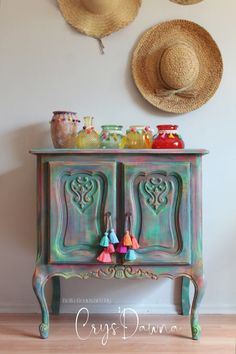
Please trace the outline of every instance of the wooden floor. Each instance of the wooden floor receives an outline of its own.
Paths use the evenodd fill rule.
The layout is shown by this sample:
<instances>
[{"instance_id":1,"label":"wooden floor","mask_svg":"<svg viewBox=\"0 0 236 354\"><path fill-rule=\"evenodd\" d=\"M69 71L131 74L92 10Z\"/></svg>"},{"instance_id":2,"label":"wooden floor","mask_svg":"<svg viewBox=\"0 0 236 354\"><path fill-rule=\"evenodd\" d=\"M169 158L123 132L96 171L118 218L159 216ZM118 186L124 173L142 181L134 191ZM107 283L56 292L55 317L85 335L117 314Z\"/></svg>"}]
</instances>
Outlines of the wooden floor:
<instances>
[{"instance_id":1,"label":"wooden floor","mask_svg":"<svg viewBox=\"0 0 236 354\"><path fill-rule=\"evenodd\" d=\"M42 353L72 354L83 353L110 353L114 354L127 353L141 353L145 354L160 353L194 353L205 354L213 353L236 354L236 315L204 315L200 316L202 327L202 337L200 341L193 341L191 337L189 321L189 317L166 315L139 315L137 319L131 318L127 320L126 338L133 333L135 335L125 340L121 338L124 336L123 328L117 329L113 326L114 332L107 337L104 330L114 322L120 325L120 320L118 315L90 315L90 318L86 326L82 326L84 320L82 317L75 327L75 315L67 315L51 316L50 333L49 338L45 340L39 338L38 329L40 318L39 314L31 315L12 315L2 314L0 317L0 354L17 353L27 354ZM94 328L99 332L99 326L103 326L103 331L95 335L91 333L90 338L86 339L92 331L92 324L95 324ZM158 332L151 335L148 331L155 327ZM135 332L137 321L139 321L139 329ZM77 336L75 328L77 328L78 335L84 339L83 341ZM103 339L105 345L101 344Z\"/></svg>"}]
</instances>

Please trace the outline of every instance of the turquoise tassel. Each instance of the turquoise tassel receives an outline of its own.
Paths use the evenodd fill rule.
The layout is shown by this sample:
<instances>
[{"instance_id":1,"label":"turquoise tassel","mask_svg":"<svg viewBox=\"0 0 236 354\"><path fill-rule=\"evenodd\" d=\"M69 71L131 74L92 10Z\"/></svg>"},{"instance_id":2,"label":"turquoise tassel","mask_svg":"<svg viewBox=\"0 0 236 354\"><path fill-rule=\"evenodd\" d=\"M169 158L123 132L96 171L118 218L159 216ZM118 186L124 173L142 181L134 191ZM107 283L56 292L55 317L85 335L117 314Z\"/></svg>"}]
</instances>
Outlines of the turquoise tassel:
<instances>
[{"instance_id":1,"label":"turquoise tassel","mask_svg":"<svg viewBox=\"0 0 236 354\"><path fill-rule=\"evenodd\" d=\"M108 231L107 233L106 231L104 235L101 239L100 242L100 246L104 247L108 247L109 245Z\"/></svg>"},{"instance_id":2,"label":"turquoise tassel","mask_svg":"<svg viewBox=\"0 0 236 354\"><path fill-rule=\"evenodd\" d=\"M112 244L116 244L120 242L119 241L115 232L114 229L111 229L109 235L110 241Z\"/></svg>"},{"instance_id":3,"label":"turquoise tassel","mask_svg":"<svg viewBox=\"0 0 236 354\"><path fill-rule=\"evenodd\" d=\"M132 261L136 259L136 255L134 250L133 249L129 249L125 256L125 260L130 261Z\"/></svg>"}]
</instances>

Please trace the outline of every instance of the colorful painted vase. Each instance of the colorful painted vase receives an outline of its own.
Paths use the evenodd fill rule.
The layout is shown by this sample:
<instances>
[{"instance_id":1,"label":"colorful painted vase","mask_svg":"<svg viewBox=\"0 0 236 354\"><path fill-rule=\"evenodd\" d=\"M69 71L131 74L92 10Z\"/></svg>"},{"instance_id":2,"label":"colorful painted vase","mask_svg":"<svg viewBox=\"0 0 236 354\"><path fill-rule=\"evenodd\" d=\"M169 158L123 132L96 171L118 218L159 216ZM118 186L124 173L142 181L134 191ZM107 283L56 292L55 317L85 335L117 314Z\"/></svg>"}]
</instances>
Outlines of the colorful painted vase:
<instances>
[{"instance_id":1,"label":"colorful painted vase","mask_svg":"<svg viewBox=\"0 0 236 354\"><path fill-rule=\"evenodd\" d=\"M126 138L125 147L131 149L147 149L152 147L152 143L153 137L150 127L146 126L130 126L128 130L126 132Z\"/></svg>"},{"instance_id":2,"label":"colorful painted vase","mask_svg":"<svg viewBox=\"0 0 236 354\"><path fill-rule=\"evenodd\" d=\"M80 122L77 116L77 113L68 111L55 111L54 113L53 111L53 116L50 122L51 128L51 136L53 144L55 148L75 148L76 146L76 140L79 128L79 124Z\"/></svg>"},{"instance_id":3,"label":"colorful painted vase","mask_svg":"<svg viewBox=\"0 0 236 354\"><path fill-rule=\"evenodd\" d=\"M110 149L117 149L122 148L122 141L123 137L122 130L123 126L119 125L104 125L100 128L102 128L102 133L101 131L100 138L101 148Z\"/></svg>"},{"instance_id":4,"label":"colorful painted vase","mask_svg":"<svg viewBox=\"0 0 236 354\"><path fill-rule=\"evenodd\" d=\"M84 117L84 124L83 128L78 134L76 140L76 147L80 149L93 149L100 148L100 142L99 135L95 130L93 126L93 117L92 117L86 116L88 117Z\"/></svg>"},{"instance_id":5,"label":"colorful painted vase","mask_svg":"<svg viewBox=\"0 0 236 354\"><path fill-rule=\"evenodd\" d=\"M158 125L157 128L158 128L158 132L154 139L152 146L153 149L172 149L177 148L175 149L180 149L184 148L184 143L181 137L177 131L178 127L177 125Z\"/></svg>"}]
</instances>

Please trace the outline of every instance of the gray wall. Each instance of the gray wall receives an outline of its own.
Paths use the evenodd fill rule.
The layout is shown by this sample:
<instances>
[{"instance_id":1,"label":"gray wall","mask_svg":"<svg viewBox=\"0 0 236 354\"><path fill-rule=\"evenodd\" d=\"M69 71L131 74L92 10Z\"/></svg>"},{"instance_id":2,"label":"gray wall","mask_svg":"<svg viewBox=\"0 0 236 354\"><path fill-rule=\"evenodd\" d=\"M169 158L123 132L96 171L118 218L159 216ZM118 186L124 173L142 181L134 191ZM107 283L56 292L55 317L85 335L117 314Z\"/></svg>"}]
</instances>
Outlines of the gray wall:
<instances>
[{"instance_id":1,"label":"gray wall","mask_svg":"<svg viewBox=\"0 0 236 354\"><path fill-rule=\"evenodd\" d=\"M235 91L236 71L235 22L236 0L206 0L194 6L179 6L167 0L144 0L141 10L136 20L127 28L104 39L106 55L100 56L96 40L81 35L67 25L59 12L55 0L1 0L0 11L0 105L1 109L0 130L0 186L1 190L0 207L1 222L0 227L0 311L39 311L31 286L31 277L33 272L36 246L35 196L35 159L27 153L30 148L51 146L48 123L51 118L51 111L59 109L76 110L80 116L94 114L97 127L106 123L120 123L126 127L130 124L146 124L154 126L159 123L173 122L179 125L187 148L208 148L211 154L203 158L203 183L204 189L203 216L205 272L208 284L201 312L236 313L235 255L236 239L235 175L236 171L236 106ZM225 64L223 80L215 96L205 105L196 111L185 115L171 116L155 109L140 96L132 81L130 73L130 57L136 41L147 28L162 21L183 17L196 22L208 29L221 49ZM65 302L99 302L90 306L93 311L118 311L119 306L129 305L142 312L174 312L179 306L179 282L174 286L171 280L134 282L122 281L91 281L83 282L74 279L62 282L63 311L76 311L79 305Z\"/></svg>"}]
</instances>

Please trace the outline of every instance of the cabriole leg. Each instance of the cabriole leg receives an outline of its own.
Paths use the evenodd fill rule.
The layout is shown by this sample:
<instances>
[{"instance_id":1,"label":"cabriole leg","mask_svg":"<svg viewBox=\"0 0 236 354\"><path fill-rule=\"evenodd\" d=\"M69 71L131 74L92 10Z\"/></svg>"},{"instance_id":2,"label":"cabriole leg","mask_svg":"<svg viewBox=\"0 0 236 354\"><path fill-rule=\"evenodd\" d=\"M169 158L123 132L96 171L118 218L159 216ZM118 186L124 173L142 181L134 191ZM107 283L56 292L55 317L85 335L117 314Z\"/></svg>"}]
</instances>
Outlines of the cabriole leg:
<instances>
[{"instance_id":1,"label":"cabriole leg","mask_svg":"<svg viewBox=\"0 0 236 354\"><path fill-rule=\"evenodd\" d=\"M47 279L47 277L42 273L41 273L36 269L34 274L33 277L33 288L37 298L40 305L42 316L42 322L39 327L39 333L40 331L41 338L45 339L48 337L49 329L49 315L47 303L45 297L44 290Z\"/></svg>"},{"instance_id":2,"label":"cabriole leg","mask_svg":"<svg viewBox=\"0 0 236 354\"><path fill-rule=\"evenodd\" d=\"M60 311L60 278L59 276L55 276L53 277L52 278L52 298L51 309L53 314L58 315Z\"/></svg>"},{"instance_id":3,"label":"cabriole leg","mask_svg":"<svg viewBox=\"0 0 236 354\"><path fill-rule=\"evenodd\" d=\"M183 278L182 276L182 283L181 296L182 314L186 316L189 315L190 308L189 291L190 284L190 280L189 278L184 276Z\"/></svg>"},{"instance_id":4,"label":"cabriole leg","mask_svg":"<svg viewBox=\"0 0 236 354\"><path fill-rule=\"evenodd\" d=\"M201 334L201 328L199 323L198 312L199 306L201 301L204 294L204 282L203 277L198 277L193 279L194 289L194 295L192 307L191 312L191 323L192 335L192 339L197 340L200 338Z\"/></svg>"}]
</instances>

